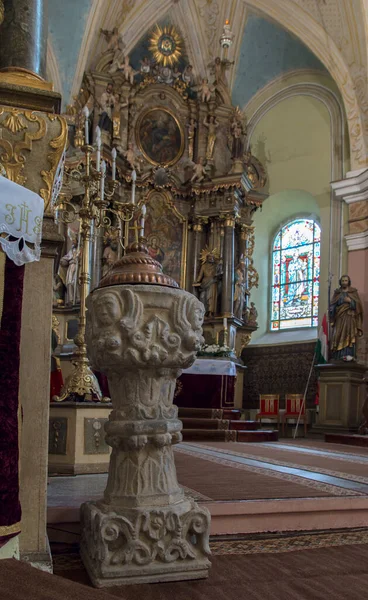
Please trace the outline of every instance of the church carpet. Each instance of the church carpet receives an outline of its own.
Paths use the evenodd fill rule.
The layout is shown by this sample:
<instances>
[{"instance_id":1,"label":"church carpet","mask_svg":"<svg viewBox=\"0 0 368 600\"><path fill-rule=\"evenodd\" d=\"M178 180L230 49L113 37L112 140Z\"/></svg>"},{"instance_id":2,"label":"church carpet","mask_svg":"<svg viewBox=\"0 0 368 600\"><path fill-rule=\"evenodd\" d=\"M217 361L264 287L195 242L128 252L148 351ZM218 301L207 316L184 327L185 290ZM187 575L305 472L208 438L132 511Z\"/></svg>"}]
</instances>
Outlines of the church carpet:
<instances>
[{"instance_id":1,"label":"church carpet","mask_svg":"<svg viewBox=\"0 0 368 600\"><path fill-rule=\"evenodd\" d=\"M85 598L105 600L116 598L124 600L189 600L238 600L244 598L251 600L325 600L328 596L338 600L360 600L365 597L368 586L368 555L367 530L343 534L324 534L297 536L301 549L295 551L286 550L293 536L280 540L287 543L278 550L254 552L254 539L252 553L248 553L250 540L244 539L225 539L212 542L212 566L208 580L123 586L94 590L78 554L54 556L54 575L32 571L27 565L21 566L18 573L14 561L0 561L8 563L12 562L11 568L0 565L1 600L62 600ZM314 536L322 540L320 547L308 547L307 537L311 540ZM258 542L264 545L277 544L278 540L263 539ZM340 535L341 544L331 546L333 536ZM356 543L360 536L367 543ZM19 592L22 587L24 591L24 597ZM330 536L329 542L322 539Z\"/></svg>"}]
</instances>

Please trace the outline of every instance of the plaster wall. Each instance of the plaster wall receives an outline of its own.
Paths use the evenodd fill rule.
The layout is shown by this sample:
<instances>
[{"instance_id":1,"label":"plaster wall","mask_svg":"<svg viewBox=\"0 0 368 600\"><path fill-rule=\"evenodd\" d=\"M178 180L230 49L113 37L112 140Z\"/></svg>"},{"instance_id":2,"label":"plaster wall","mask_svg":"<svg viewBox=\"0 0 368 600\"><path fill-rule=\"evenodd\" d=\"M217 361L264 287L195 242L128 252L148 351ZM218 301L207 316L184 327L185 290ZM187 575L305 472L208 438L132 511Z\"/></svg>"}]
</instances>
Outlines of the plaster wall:
<instances>
[{"instance_id":1,"label":"plaster wall","mask_svg":"<svg viewBox=\"0 0 368 600\"><path fill-rule=\"evenodd\" d=\"M255 216L256 238L254 261L260 276L259 289L252 289L252 300L257 304L259 328L252 338L252 343L265 343L264 336L269 337L269 312L270 252L274 236L279 227L295 217L306 216L314 218L320 223L322 231L321 256L321 282L319 315L323 314L327 308L328 286L330 212L331 147L330 121L327 108L318 100L309 96L295 96L284 100L269 110L256 126L250 141L253 153L266 165L269 180L268 187L269 198L264 203L262 212L257 212ZM282 343L291 340L292 332L272 332L273 343ZM298 330L298 341L310 339L311 330L305 329Z\"/></svg>"}]
</instances>

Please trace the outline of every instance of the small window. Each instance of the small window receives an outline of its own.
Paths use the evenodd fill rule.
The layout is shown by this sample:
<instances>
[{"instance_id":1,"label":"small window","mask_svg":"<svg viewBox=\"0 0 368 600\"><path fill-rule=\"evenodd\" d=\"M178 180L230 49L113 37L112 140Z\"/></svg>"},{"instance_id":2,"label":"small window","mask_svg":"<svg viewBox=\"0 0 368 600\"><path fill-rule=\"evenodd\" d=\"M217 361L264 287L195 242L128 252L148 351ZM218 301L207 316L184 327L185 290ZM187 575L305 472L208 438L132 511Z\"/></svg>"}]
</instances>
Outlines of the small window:
<instances>
[{"instance_id":1,"label":"small window","mask_svg":"<svg viewBox=\"0 0 368 600\"><path fill-rule=\"evenodd\" d=\"M318 323L318 309L320 278L320 237L321 231L319 225L312 220L304 219L297 219L286 224L277 234L274 241L272 252L272 258L271 321L270 326L272 331L276 331L294 328L317 327Z\"/></svg>"}]
</instances>

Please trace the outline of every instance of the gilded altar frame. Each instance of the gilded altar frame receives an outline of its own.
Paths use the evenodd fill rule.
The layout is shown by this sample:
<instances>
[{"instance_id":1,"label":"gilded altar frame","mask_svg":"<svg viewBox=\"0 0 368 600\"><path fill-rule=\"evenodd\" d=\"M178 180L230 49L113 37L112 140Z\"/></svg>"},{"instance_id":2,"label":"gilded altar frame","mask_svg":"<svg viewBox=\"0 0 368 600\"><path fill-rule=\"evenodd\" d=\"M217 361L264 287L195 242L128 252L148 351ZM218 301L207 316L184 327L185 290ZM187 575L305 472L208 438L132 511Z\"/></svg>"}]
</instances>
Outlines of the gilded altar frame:
<instances>
[{"instance_id":1,"label":"gilded altar frame","mask_svg":"<svg viewBox=\"0 0 368 600\"><path fill-rule=\"evenodd\" d=\"M182 227L181 261L180 264L180 281L178 281L181 288L185 289L186 283L187 259L188 235L188 219L182 214L178 210L169 191L165 190L150 190L143 200L148 209L153 203L154 199L158 196L162 198L168 209L173 213L180 223Z\"/></svg>"}]
</instances>

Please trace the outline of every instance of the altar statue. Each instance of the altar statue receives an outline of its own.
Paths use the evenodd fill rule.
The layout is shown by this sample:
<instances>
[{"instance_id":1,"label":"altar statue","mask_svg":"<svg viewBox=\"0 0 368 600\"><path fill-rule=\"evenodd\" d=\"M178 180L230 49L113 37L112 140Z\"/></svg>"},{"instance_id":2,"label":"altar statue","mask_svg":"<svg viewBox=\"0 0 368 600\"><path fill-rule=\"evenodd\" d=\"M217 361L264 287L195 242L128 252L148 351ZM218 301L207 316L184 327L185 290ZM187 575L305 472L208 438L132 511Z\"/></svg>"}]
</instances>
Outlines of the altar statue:
<instances>
[{"instance_id":1,"label":"altar statue","mask_svg":"<svg viewBox=\"0 0 368 600\"><path fill-rule=\"evenodd\" d=\"M217 291L219 275L219 254L217 249L210 250L207 248L201 251L201 259L202 265L196 282L192 285L199 288L199 300L204 304L206 312L206 316L212 317L216 315L217 301Z\"/></svg>"},{"instance_id":2,"label":"altar statue","mask_svg":"<svg viewBox=\"0 0 368 600\"><path fill-rule=\"evenodd\" d=\"M351 287L351 281L349 275L343 275L339 281L340 287L335 290L330 306L330 324L332 329L331 344L331 356L333 359L350 361L356 359L356 348L357 338L363 335L362 327L363 317L363 312L362 303L356 288Z\"/></svg>"},{"instance_id":3,"label":"altar statue","mask_svg":"<svg viewBox=\"0 0 368 600\"><path fill-rule=\"evenodd\" d=\"M110 134L112 131L112 112L116 101L115 97L113 93L113 86L110 82L106 88L105 92L102 93L99 103L100 105L100 115L99 119L98 124L101 130L108 131Z\"/></svg>"},{"instance_id":4,"label":"altar statue","mask_svg":"<svg viewBox=\"0 0 368 600\"><path fill-rule=\"evenodd\" d=\"M195 182L199 183L203 180L207 173L207 169L205 165L204 166L204 161L202 157L199 157L197 163L192 163L193 173L193 175L191 179L191 183Z\"/></svg>"},{"instance_id":5,"label":"altar statue","mask_svg":"<svg viewBox=\"0 0 368 600\"><path fill-rule=\"evenodd\" d=\"M139 174L141 170L141 166L138 154L136 152L134 149L134 146L132 142L129 142L127 151L122 151L122 153L133 170L136 170ZM118 147L119 151L121 151L120 147L119 149Z\"/></svg>"},{"instance_id":6,"label":"altar statue","mask_svg":"<svg viewBox=\"0 0 368 600\"><path fill-rule=\"evenodd\" d=\"M243 155L244 151L244 131L243 126L240 119L235 115L231 123L231 127L232 145L231 144L232 158L235 159L241 159Z\"/></svg>"},{"instance_id":7,"label":"altar statue","mask_svg":"<svg viewBox=\"0 0 368 600\"><path fill-rule=\"evenodd\" d=\"M240 320L242 320L247 291L246 292L245 269L245 263L243 257L241 257L240 261L235 270L234 277L235 282L234 291L234 295L233 312L235 316Z\"/></svg>"},{"instance_id":8,"label":"altar statue","mask_svg":"<svg viewBox=\"0 0 368 600\"><path fill-rule=\"evenodd\" d=\"M124 61L121 68L125 79L127 81L132 85L134 84L134 77L136 73L133 68L130 64L130 60L128 55L124 56Z\"/></svg>"},{"instance_id":9,"label":"altar statue","mask_svg":"<svg viewBox=\"0 0 368 600\"><path fill-rule=\"evenodd\" d=\"M68 306L74 305L79 302L78 267L79 252L76 239L74 238L72 242L72 246L68 253L63 257L61 259L58 274L60 277L66 288L66 292L65 305Z\"/></svg>"},{"instance_id":10,"label":"altar statue","mask_svg":"<svg viewBox=\"0 0 368 600\"><path fill-rule=\"evenodd\" d=\"M122 50L125 48L125 45L117 27L114 27L112 31L101 29L100 28L100 32L104 37L108 45L104 53L111 51L115 52L118 48Z\"/></svg>"},{"instance_id":11,"label":"altar statue","mask_svg":"<svg viewBox=\"0 0 368 600\"><path fill-rule=\"evenodd\" d=\"M207 119L206 117L203 122L205 126L208 130L207 145L206 156L207 160L212 160L213 156L216 139L216 131L219 124L215 116L210 114Z\"/></svg>"},{"instance_id":12,"label":"altar statue","mask_svg":"<svg viewBox=\"0 0 368 600\"><path fill-rule=\"evenodd\" d=\"M189 158L192 162L193 159L194 153L194 141L195 133L197 125L196 126L196 121L194 118L190 118L189 122L187 125L188 148L188 154Z\"/></svg>"},{"instance_id":13,"label":"altar statue","mask_svg":"<svg viewBox=\"0 0 368 600\"><path fill-rule=\"evenodd\" d=\"M102 268L102 276L104 277L110 270L114 264L118 259L118 244L116 240L109 240L104 250L102 260L103 265Z\"/></svg>"},{"instance_id":14,"label":"altar statue","mask_svg":"<svg viewBox=\"0 0 368 600\"><path fill-rule=\"evenodd\" d=\"M209 84L209 82L207 78L203 78L201 83L198 89L199 89L200 94L201 102L208 102L211 100L212 94L215 90L213 86Z\"/></svg>"}]
</instances>

